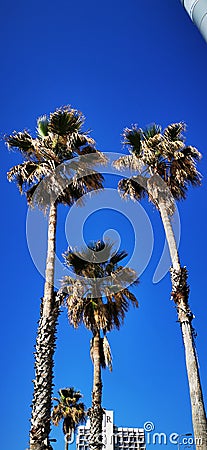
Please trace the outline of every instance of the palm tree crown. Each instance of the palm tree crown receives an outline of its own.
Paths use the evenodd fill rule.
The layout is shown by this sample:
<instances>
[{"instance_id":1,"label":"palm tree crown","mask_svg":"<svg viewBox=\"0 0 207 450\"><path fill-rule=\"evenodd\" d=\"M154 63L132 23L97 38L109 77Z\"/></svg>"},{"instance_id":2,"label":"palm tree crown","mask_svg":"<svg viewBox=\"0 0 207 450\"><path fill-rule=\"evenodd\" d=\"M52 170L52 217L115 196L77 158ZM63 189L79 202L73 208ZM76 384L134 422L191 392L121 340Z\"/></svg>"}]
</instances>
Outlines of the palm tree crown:
<instances>
[{"instance_id":1,"label":"palm tree crown","mask_svg":"<svg viewBox=\"0 0 207 450\"><path fill-rule=\"evenodd\" d=\"M135 125L130 128L126 128L123 133L124 141L124 145L128 148L130 155L119 158L114 164L118 168L130 167L134 170L137 170L143 178L132 177L129 179L124 179L119 182L119 188L122 192L124 196L128 195L139 200L147 194L146 176L158 174L166 184L175 200L185 199L187 190L189 185L195 186L201 184L201 176L196 167L196 163L202 156L195 147L185 145L183 134L185 130L185 124L181 122L171 124L162 131L160 126L154 124L143 130Z\"/></svg>"},{"instance_id":2,"label":"palm tree crown","mask_svg":"<svg viewBox=\"0 0 207 450\"><path fill-rule=\"evenodd\" d=\"M19 132L15 132L11 135L4 137L9 149L18 149L24 158L24 162L13 167L8 173L8 177L9 181L15 181L21 193L25 193L29 204L36 203L44 208L51 204L54 200L60 202L70 205L84 194L88 190L100 188L102 187L103 178L101 174L94 172L89 175L91 166L88 159L83 155L91 154L91 164L95 161L103 162L104 158L102 154L95 149L95 143L88 133L84 133L81 129L84 122L84 117L81 112L71 108L70 106L65 106L52 113L48 117L44 115L37 120L37 134L35 138L30 135L28 131ZM79 155L79 160L75 163L67 165L66 163ZM41 189L36 189L45 178L46 182L41 185ZM73 175L72 183L68 183L68 179Z\"/></svg>"},{"instance_id":3,"label":"palm tree crown","mask_svg":"<svg viewBox=\"0 0 207 450\"><path fill-rule=\"evenodd\" d=\"M94 334L98 331L102 330L104 334L114 328L119 329L129 308L130 303L137 308L138 304L136 297L129 290L127 286L138 283L136 272L129 268L124 268L119 264L127 254L125 251L119 251L113 254L112 252L113 244L109 243L105 244L101 241L90 244L88 250L80 252L75 252L70 249L66 252L64 256L66 264L77 277L65 276L62 281L62 287L67 303L69 321L74 327L78 327L82 322Z\"/></svg>"},{"instance_id":4,"label":"palm tree crown","mask_svg":"<svg viewBox=\"0 0 207 450\"><path fill-rule=\"evenodd\" d=\"M72 386L68 388L61 389L57 392L59 393L59 398L53 398L53 400L57 401L57 405L54 406L51 417L53 423L56 427L63 419L63 432L66 437L68 443L69 437L71 439L72 433L76 431L77 426L85 421L86 416L84 403L80 402L82 395L80 391L76 391Z\"/></svg>"}]
</instances>

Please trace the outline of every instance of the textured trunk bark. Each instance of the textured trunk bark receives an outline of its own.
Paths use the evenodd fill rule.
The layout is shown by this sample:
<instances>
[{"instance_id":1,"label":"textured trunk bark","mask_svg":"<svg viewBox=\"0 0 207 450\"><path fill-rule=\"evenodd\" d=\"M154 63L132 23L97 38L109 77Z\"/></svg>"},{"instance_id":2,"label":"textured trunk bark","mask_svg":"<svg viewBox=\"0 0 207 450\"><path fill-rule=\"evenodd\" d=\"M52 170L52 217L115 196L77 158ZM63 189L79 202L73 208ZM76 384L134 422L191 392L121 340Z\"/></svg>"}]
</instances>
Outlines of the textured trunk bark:
<instances>
[{"instance_id":1,"label":"textured trunk bark","mask_svg":"<svg viewBox=\"0 0 207 450\"><path fill-rule=\"evenodd\" d=\"M44 296L42 301L40 318L37 335L35 358L35 372L34 389L32 405L31 425L30 434L30 450L41 450L52 449L49 440L49 436L51 428L50 422L52 399L53 361L55 346L57 323L59 312L59 303L54 292L54 273L55 251L56 222L57 212L56 205L52 204L50 208L48 230L48 244L45 279Z\"/></svg>"},{"instance_id":2,"label":"textured trunk bark","mask_svg":"<svg viewBox=\"0 0 207 450\"><path fill-rule=\"evenodd\" d=\"M172 287L172 296L176 305L178 316L178 320L180 324L181 328L185 352L185 358L190 394L193 427L197 450L207 450L207 424L203 397L202 392L198 365L194 340L194 330L192 324L193 315L188 304L189 290L187 282L187 271L185 268L181 268L179 258L177 247L170 219L166 210L164 203L159 202L159 208L168 244L172 263L171 275Z\"/></svg>"},{"instance_id":3,"label":"textured trunk bark","mask_svg":"<svg viewBox=\"0 0 207 450\"><path fill-rule=\"evenodd\" d=\"M193 342L192 329L191 323L186 320L181 322L181 326L183 338L185 349L186 360L186 364L188 375L189 384L191 401L192 411L192 418L196 448L198 450L207 450L207 427L203 396L201 388L198 365L195 349Z\"/></svg>"},{"instance_id":4,"label":"textured trunk bark","mask_svg":"<svg viewBox=\"0 0 207 450\"><path fill-rule=\"evenodd\" d=\"M102 391L101 370L100 347L100 334L101 333L97 332L93 339L93 360L94 370L93 383L92 402L92 406L89 412L90 422L90 427L89 446L90 450L102 450L102 426L103 412L101 404L102 400Z\"/></svg>"},{"instance_id":5,"label":"textured trunk bark","mask_svg":"<svg viewBox=\"0 0 207 450\"><path fill-rule=\"evenodd\" d=\"M188 303L189 289L187 282L187 272L186 268L182 268L178 271L172 268L171 270L172 290L172 296L176 305L179 324L180 322L185 352L185 358L189 385L191 404L192 416L195 444L197 450L207 450L207 425L204 402L203 397L200 379L199 370L195 346L194 340L195 334L192 324L193 316Z\"/></svg>"}]
</instances>

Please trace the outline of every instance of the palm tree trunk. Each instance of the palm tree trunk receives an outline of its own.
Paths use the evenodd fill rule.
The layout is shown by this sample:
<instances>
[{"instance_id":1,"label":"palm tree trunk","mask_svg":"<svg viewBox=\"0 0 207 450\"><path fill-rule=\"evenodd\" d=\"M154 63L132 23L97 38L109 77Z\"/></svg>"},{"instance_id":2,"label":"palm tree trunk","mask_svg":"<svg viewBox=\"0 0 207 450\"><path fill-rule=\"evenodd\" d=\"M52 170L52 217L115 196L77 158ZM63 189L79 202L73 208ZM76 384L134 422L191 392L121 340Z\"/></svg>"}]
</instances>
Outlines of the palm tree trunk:
<instances>
[{"instance_id":1,"label":"palm tree trunk","mask_svg":"<svg viewBox=\"0 0 207 450\"><path fill-rule=\"evenodd\" d=\"M90 450L102 450L102 426L103 412L101 404L102 400L102 392L101 369L100 346L100 334L101 333L97 332L93 339L93 360L94 370L93 383L92 402L92 406L89 411L90 423L90 427L89 446Z\"/></svg>"},{"instance_id":2,"label":"palm tree trunk","mask_svg":"<svg viewBox=\"0 0 207 450\"><path fill-rule=\"evenodd\" d=\"M170 219L168 214L164 203L160 202L159 203L159 209L165 233L168 244L171 259L173 268L179 271L180 269L180 262L176 243L175 238Z\"/></svg>"},{"instance_id":3,"label":"palm tree trunk","mask_svg":"<svg viewBox=\"0 0 207 450\"><path fill-rule=\"evenodd\" d=\"M44 295L43 310L43 314L45 317L49 317L51 312L53 294L54 290L54 281L55 261L56 239L57 212L57 204L52 204L50 208L49 216L48 233L48 245L46 265L45 278Z\"/></svg>"},{"instance_id":4,"label":"palm tree trunk","mask_svg":"<svg viewBox=\"0 0 207 450\"><path fill-rule=\"evenodd\" d=\"M64 438L66 438L65 441L65 450L69 450L69 444L67 436Z\"/></svg>"},{"instance_id":5,"label":"palm tree trunk","mask_svg":"<svg viewBox=\"0 0 207 450\"><path fill-rule=\"evenodd\" d=\"M55 251L56 224L57 210L56 204L52 204L50 208L48 230L48 244L44 292L41 308L40 319L38 327L36 343L35 362L35 372L34 389L32 405L32 410L30 436L30 450L44 450L52 448L49 442L49 436L51 428L50 422L52 399L53 361L55 346L57 323L59 312L59 301L54 291L54 273Z\"/></svg>"},{"instance_id":6,"label":"palm tree trunk","mask_svg":"<svg viewBox=\"0 0 207 450\"><path fill-rule=\"evenodd\" d=\"M193 427L194 431L194 437L197 441L196 448L198 450L207 450L207 424L203 397L200 378L198 365L194 339L194 330L192 324L193 315L190 309L188 301L189 293L189 288L187 282L187 271L185 267L181 269L176 242L171 223L164 203L159 201L159 209L163 224L168 244L172 262L171 274L172 290L172 297L175 302L179 321L181 328L185 352L185 358L190 394Z\"/></svg>"}]
</instances>

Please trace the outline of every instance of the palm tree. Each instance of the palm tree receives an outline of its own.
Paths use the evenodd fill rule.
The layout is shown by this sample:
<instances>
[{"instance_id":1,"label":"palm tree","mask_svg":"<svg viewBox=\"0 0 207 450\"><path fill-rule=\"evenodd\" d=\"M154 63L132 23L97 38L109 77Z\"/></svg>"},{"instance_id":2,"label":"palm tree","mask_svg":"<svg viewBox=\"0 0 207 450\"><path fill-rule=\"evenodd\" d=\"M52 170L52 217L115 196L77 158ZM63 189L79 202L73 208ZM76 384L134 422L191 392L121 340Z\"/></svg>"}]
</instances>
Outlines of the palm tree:
<instances>
[{"instance_id":1,"label":"palm tree","mask_svg":"<svg viewBox=\"0 0 207 450\"><path fill-rule=\"evenodd\" d=\"M63 277L61 294L65 296L65 301L67 306L69 322L76 328L82 323L92 332L91 349L91 355L94 369L93 374L92 406L89 410L90 424L90 431L89 444L90 450L102 450L102 419L103 415L102 402L102 389L101 368L108 366L111 371L112 367L111 356L109 344L105 334L115 328L119 329L131 304L136 307L139 306L136 297L128 289L129 284L138 284L136 272L128 267L124 268L119 264L128 254L124 251L113 252L113 244L109 242L105 244L101 241L98 241L89 245L87 250L80 252L69 249L64 256L66 264L71 271L71 275Z\"/></svg>"},{"instance_id":2,"label":"palm tree","mask_svg":"<svg viewBox=\"0 0 207 450\"><path fill-rule=\"evenodd\" d=\"M84 422L86 416L84 403L78 401L83 397L79 390L78 392L72 387L66 388L58 390L59 398L53 398L53 400L57 401L57 405L54 406L51 417L53 423L56 427L63 419L63 431L65 438L65 450L68 450L69 446L69 442L78 425Z\"/></svg>"},{"instance_id":3,"label":"palm tree","mask_svg":"<svg viewBox=\"0 0 207 450\"><path fill-rule=\"evenodd\" d=\"M91 169L92 165L96 160L103 162L104 158L95 148L95 144L92 138L81 130L84 120L82 113L67 106L52 112L49 117L43 116L37 120L37 134L34 139L27 131L15 132L5 138L9 149L18 149L24 158L24 162L15 166L8 171L8 181L15 181L21 194L25 194L30 207L37 205L45 211L49 209L48 228L48 243L45 275L44 296L42 301L40 318L37 335L35 359L35 374L30 435L30 450L42 450L51 447L49 442L53 369L53 360L55 345L55 336L60 300L54 291L54 282L57 212L57 204L62 203L70 206L85 193L90 190L102 188L103 176Z\"/></svg>"},{"instance_id":4,"label":"palm tree","mask_svg":"<svg viewBox=\"0 0 207 450\"><path fill-rule=\"evenodd\" d=\"M123 197L129 196L134 199L140 200L146 195L156 206L160 213L168 244L172 262L171 274L172 288L172 297L175 303L183 337L192 411L192 418L195 437L202 438L202 444L196 447L200 450L207 449L207 424L196 353L194 340L195 332L192 325L193 316L189 304L189 287L187 283L187 267L181 267L178 251L171 221L175 208L174 200L186 199L188 186L196 186L201 184L201 176L197 170L196 162L202 157L195 147L185 145L183 134L185 123L172 123L162 133L161 126L153 125L144 130L140 129L136 125L131 128L124 129L124 145L128 148L130 155L119 158L114 164L118 169L129 167L137 173L129 179L120 180L118 188Z\"/></svg>"}]
</instances>

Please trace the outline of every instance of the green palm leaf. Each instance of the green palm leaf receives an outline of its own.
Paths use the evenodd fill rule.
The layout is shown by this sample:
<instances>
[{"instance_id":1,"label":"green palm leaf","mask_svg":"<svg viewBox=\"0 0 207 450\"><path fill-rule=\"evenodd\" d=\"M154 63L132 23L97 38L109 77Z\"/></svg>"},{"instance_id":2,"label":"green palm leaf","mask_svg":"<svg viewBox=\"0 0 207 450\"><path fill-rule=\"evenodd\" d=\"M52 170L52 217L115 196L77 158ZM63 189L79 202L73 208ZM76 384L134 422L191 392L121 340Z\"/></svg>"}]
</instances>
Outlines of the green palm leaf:
<instances>
[{"instance_id":1,"label":"green palm leaf","mask_svg":"<svg viewBox=\"0 0 207 450\"><path fill-rule=\"evenodd\" d=\"M39 117L37 121L37 129L38 137L43 138L47 136L48 136L49 129L48 128L49 121L46 115L42 115L44 116Z\"/></svg>"}]
</instances>

